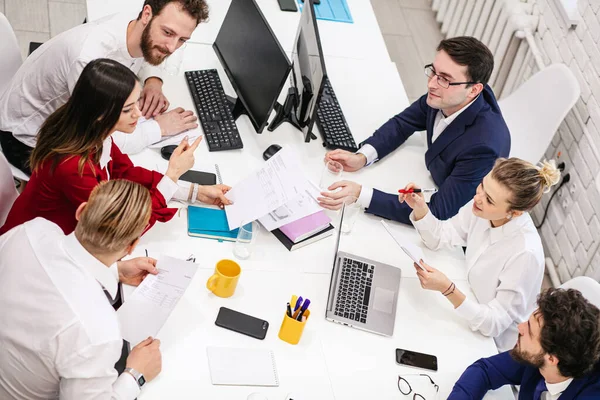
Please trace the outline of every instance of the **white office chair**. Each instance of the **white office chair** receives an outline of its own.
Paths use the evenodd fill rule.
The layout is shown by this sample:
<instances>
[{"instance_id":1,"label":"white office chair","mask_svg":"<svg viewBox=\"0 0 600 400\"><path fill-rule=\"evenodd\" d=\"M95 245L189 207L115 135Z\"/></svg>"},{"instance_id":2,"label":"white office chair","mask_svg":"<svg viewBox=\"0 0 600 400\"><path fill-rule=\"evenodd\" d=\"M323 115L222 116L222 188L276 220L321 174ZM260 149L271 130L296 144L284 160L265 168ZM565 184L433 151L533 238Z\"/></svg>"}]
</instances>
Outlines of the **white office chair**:
<instances>
[{"instance_id":1,"label":"white office chair","mask_svg":"<svg viewBox=\"0 0 600 400\"><path fill-rule=\"evenodd\" d=\"M2 56L2 62L0 62L0 95L4 91L6 86L22 64L22 58L18 43L12 27L4 14L0 13L0 37L3 38L0 42L0 53ZM17 168L9 164L13 176L22 181L29 181L29 176Z\"/></svg>"},{"instance_id":2,"label":"white office chair","mask_svg":"<svg viewBox=\"0 0 600 400\"><path fill-rule=\"evenodd\" d=\"M586 299L600 309L600 283L589 277L585 276L579 276L572 279L562 284L559 288L568 289L574 289L579 290Z\"/></svg>"},{"instance_id":3,"label":"white office chair","mask_svg":"<svg viewBox=\"0 0 600 400\"><path fill-rule=\"evenodd\" d=\"M563 64L553 64L535 74L507 97L499 100L499 105L511 135L511 149L510 156L520 158L535 164L539 162L543 156L559 126L576 102L580 95L580 89L578 81L569 68Z\"/></svg>"},{"instance_id":4,"label":"white office chair","mask_svg":"<svg viewBox=\"0 0 600 400\"><path fill-rule=\"evenodd\" d=\"M14 202L18 195L18 193L15 187L10 165L1 152L0 153L0 226L4 225L7 216Z\"/></svg>"}]
</instances>

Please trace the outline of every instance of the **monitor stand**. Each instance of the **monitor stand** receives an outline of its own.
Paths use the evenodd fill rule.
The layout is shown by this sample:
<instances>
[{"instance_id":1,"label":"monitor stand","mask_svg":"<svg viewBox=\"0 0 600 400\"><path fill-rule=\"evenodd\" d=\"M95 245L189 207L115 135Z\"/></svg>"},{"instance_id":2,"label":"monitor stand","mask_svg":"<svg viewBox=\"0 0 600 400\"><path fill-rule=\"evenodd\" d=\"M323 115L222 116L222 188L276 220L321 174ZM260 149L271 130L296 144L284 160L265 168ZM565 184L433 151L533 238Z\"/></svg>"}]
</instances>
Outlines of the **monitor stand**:
<instances>
[{"instance_id":1,"label":"monitor stand","mask_svg":"<svg viewBox=\"0 0 600 400\"><path fill-rule=\"evenodd\" d=\"M297 94L295 88L291 87L288 90L288 94L284 103L283 106L278 102L275 105L276 115L268 126L268 130L272 132L282 124L282 123L287 122L296 128L302 130L299 124L294 111L295 111L297 103Z\"/></svg>"},{"instance_id":2,"label":"monitor stand","mask_svg":"<svg viewBox=\"0 0 600 400\"><path fill-rule=\"evenodd\" d=\"M302 132L302 129L297 119L295 111L298 105L298 99L297 90L293 87L288 88L288 94L283 106L276 102L275 108L276 114L267 129L272 132L283 123L287 122ZM309 142L311 139L316 141L317 137L312 133L305 138L305 142Z\"/></svg>"},{"instance_id":3,"label":"monitor stand","mask_svg":"<svg viewBox=\"0 0 600 400\"><path fill-rule=\"evenodd\" d=\"M237 121L237 120L241 115L246 114L244 115L249 115L246 109L240 99L230 96L226 95L226 98L229 103L230 108L232 113L233 119Z\"/></svg>"}]
</instances>

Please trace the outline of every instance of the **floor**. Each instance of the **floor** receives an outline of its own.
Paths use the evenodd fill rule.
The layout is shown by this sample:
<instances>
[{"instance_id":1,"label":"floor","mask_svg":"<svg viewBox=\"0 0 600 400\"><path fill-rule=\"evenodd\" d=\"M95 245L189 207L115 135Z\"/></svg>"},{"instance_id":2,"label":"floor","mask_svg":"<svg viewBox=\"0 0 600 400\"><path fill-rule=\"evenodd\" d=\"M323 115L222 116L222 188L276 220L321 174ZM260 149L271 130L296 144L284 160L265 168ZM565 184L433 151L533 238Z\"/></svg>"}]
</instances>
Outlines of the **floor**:
<instances>
[{"instance_id":1,"label":"floor","mask_svg":"<svg viewBox=\"0 0 600 400\"><path fill-rule=\"evenodd\" d=\"M431 7L431 0L370 0L391 58L395 62L409 99L411 103L425 93L427 80L423 72L423 66L431 62L434 56L437 45L443 38ZM42 42L81 23L86 16L86 0L0 0L0 12L4 13L13 26L24 58L28 55L29 41ZM544 287L550 286L547 276L544 281Z\"/></svg>"},{"instance_id":2,"label":"floor","mask_svg":"<svg viewBox=\"0 0 600 400\"><path fill-rule=\"evenodd\" d=\"M0 12L4 13L15 31L21 50L24 59L28 55L29 42L43 42L60 33L82 23L87 13L85 0L0 0Z\"/></svg>"}]
</instances>

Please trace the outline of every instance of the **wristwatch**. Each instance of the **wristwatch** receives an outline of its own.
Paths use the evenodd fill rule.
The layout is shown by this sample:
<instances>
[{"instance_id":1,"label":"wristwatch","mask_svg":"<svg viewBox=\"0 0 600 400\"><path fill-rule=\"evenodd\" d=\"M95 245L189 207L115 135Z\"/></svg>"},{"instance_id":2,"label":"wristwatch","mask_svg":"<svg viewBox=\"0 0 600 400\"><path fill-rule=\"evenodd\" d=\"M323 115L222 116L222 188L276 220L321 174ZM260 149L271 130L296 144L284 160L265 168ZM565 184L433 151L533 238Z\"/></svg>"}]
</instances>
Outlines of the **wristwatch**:
<instances>
[{"instance_id":1,"label":"wristwatch","mask_svg":"<svg viewBox=\"0 0 600 400\"><path fill-rule=\"evenodd\" d=\"M144 375L132 368L127 368L123 371L128 373L133 376L141 390L142 387L146 382Z\"/></svg>"}]
</instances>

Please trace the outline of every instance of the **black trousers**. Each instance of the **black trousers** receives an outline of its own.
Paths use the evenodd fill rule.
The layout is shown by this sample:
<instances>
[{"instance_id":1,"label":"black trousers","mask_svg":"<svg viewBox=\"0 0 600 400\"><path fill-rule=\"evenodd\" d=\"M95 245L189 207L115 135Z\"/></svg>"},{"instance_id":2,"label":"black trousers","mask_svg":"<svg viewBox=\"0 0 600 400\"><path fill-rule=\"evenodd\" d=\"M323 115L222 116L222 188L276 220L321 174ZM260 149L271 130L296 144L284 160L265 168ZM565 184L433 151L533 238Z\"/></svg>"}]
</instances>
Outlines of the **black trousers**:
<instances>
[{"instance_id":1,"label":"black trousers","mask_svg":"<svg viewBox=\"0 0 600 400\"><path fill-rule=\"evenodd\" d=\"M31 170L29 164L29 158L33 148L30 147L22 143L13 136L11 132L0 131L0 145L5 156L9 163L16 167L28 175L31 175Z\"/></svg>"}]
</instances>

